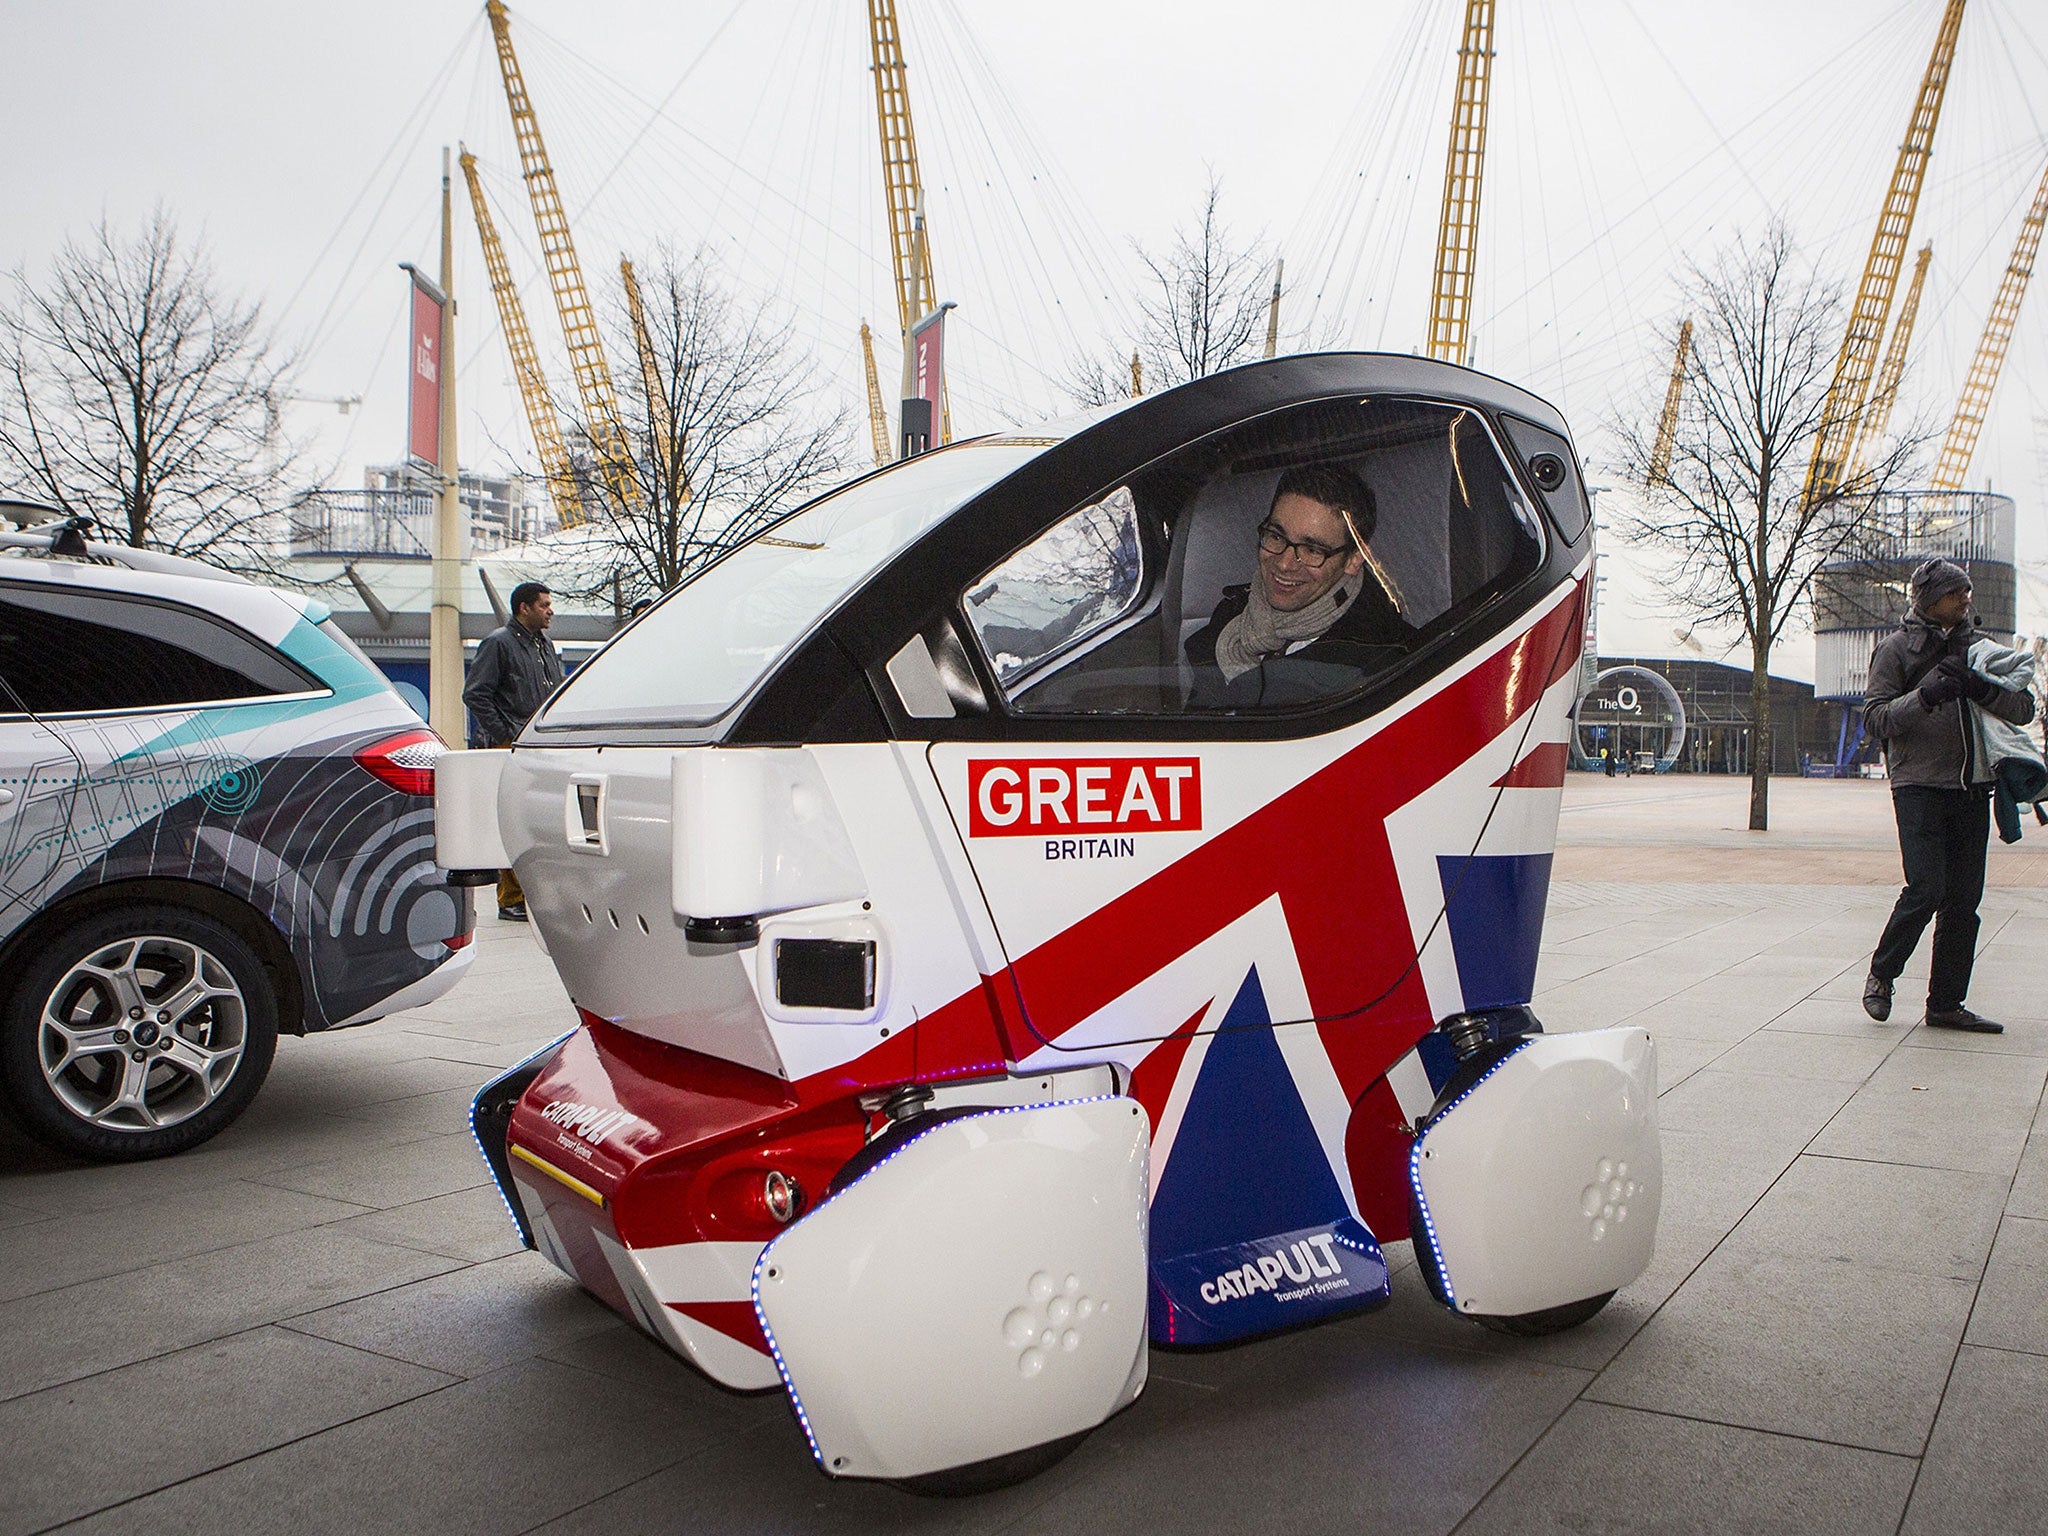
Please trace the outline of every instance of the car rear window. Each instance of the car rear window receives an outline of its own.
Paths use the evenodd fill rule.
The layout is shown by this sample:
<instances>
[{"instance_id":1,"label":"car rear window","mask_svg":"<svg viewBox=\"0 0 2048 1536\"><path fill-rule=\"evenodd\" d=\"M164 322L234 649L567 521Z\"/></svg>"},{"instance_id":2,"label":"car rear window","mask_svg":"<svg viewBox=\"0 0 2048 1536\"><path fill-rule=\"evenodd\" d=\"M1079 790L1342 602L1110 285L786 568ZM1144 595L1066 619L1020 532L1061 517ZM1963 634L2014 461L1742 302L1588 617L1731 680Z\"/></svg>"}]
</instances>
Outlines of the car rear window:
<instances>
[{"instance_id":1,"label":"car rear window","mask_svg":"<svg viewBox=\"0 0 2048 1536\"><path fill-rule=\"evenodd\" d=\"M279 654L235 628L196 610L150 600L21 584L0 584L0 674L26 709L38 715L88 714L197 705L311 692L325 687Z\"/></svg>"}]
</instances>

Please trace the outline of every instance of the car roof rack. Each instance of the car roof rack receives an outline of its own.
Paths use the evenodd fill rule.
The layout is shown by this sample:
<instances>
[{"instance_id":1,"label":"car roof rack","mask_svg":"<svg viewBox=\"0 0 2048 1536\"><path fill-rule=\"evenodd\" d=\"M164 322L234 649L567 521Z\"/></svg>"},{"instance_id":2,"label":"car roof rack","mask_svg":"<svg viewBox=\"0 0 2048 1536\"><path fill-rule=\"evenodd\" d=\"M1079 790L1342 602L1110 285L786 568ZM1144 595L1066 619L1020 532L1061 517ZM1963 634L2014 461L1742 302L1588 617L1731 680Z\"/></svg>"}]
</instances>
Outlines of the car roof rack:
<instances>
[{"instance_id":1,"label":"car roof rack","mask_svg":"<svg viewBox=\"0 0 2048 1536\"><path fill-rule=\"evenodd\" d=\"M98 524L92 516L71 514L49 504L9 498L0 500L0 524L11 525L0 527L0 550L14 549L55 558L113 565L144 572L250 584L248 577L197 560L87 537Z\"/></svg>"}]
</instances>

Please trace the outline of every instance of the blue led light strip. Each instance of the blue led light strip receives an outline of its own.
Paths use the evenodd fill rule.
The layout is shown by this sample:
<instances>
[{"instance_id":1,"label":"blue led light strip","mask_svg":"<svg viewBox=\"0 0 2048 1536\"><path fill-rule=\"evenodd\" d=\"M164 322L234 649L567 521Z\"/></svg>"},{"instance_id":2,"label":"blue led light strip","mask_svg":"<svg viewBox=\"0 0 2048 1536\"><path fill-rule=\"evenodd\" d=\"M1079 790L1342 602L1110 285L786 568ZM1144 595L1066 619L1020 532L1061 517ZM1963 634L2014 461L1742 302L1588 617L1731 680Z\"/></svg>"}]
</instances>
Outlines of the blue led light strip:
<instances>
[{"instance_id":1,"label":"blue led light strip","mask_svg":"<svg viewBox=\"0 0 2048 1536\"><path fill-rule=\"evenodd\" d=\"M1375 1239L1362 1244L1333 1231L1330 1235L1336 1244L1364 1254L1377 1261L1384 1262L1383 1252Z\"/></svg>"},{"instance_id":2,"label":"blue led light strip","mask_svg":"<svg viewBox=\"0 0 2048 1536\"><path fill-rule=\"evenodd\" d=\"M512 1222L523 1246L529 1245L526 1227L513 1207L508 1193L499 1181L498 1174L476 1129L476 1096L473 1095L468 1113L468 1127L472 1140L485 1164L493 1187L499 1194L507 1215ZM499 1074L478 1091L478 1097L488 1087L512 1075L559 1048L578 1031L572 1029Z\"/></svg>"},{"instance_id":3,"label":"blue led light strip","mask_svg":"<svg viewBox=\"0 0 2048 1536\"><path fill-rule=\"evenodd\" d=\"M1520 1052L1530 1041L1525 1037L1488 1069L1442 1111L1430 1117L1427 1128L1418 1135L1411 1150L1410 1167L1411 1186L1443 1291L1444 1304L1456 1311L1456 1294L1422 1183L1421 1166L1428 1131L1447 1117Z\"/></svg>"},{"instance_id":4,"label":"blue led light strip","mask_svg":"<svg viewBox=\"0 0 2048 1536\"><path fill-rule=\"evenodd\" d=\"M935 1132L974 1120L1030 1111L1112 1101L1126 1096L1115 1093L1074 1099L992 1108L973 1114L956 1116L913 1134L854 1181L802 1217L763 1247L754 1267L751 1286L752 1302L758 1323L788 1395L797 1420L820 1467L830 1472L811 1426L810 1421L760 1302L760 1283L775 1247L807 1219L875 1176L892 1161Z\"/></svg>"}]
</instances>

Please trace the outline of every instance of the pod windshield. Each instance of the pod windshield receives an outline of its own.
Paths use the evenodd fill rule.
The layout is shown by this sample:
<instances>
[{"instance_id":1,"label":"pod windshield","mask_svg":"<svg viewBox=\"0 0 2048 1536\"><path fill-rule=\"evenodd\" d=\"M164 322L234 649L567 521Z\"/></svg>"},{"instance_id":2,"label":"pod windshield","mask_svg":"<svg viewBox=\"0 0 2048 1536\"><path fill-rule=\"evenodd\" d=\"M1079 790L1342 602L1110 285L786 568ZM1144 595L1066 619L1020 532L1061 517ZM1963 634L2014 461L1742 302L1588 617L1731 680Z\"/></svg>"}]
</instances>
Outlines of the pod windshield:
<instances>
[{"instance_id":1,"label":"pod windshield","mask_svg":"<svg viewBox=\"0 0 2048 1536\"><path fill-rule=\"evenodd\" d=\"M833 493L778 523L678 587L575 672L535 724L540 729L602 725L704 725L730 711L809 630L875 571L973 496L1044 451L1046 439L980 440L929 452Z\"/></svg>"}]
</instances>

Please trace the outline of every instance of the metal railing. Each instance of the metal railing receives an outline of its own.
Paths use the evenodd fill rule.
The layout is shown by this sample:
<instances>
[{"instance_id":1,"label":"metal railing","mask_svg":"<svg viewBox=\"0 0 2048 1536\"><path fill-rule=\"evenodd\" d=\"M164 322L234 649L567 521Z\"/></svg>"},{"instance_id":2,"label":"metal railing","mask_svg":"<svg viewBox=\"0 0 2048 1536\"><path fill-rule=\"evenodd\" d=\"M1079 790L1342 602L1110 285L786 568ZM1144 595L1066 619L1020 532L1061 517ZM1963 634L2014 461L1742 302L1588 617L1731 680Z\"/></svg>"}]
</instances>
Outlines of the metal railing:
<instances>
[{"instance_id":1,"label":"metal railing","mask_svg":"<svg viewBox=\"0 0 2048 1536\"><path fill-rule=\"evenodd\" d=\"M297 557L432 559L435 497L431 489L410 487L318 490L307 493L286 510L290 554ZM513 507L503 512L464 498L471 552L495 551L546 532L550 523L534 516L532 508ZM509 518L518 518L520 526L508 526Z\"/></svg>"},{"instance_id":2,"label":"metal railing","mask_svg":"<svg viewBox=\"0 0 2048 1536\"><path fill-rule=\"evenodd\" d=\"M2013 497L1989 492L1895 492L1876 499L1855 548L1844 563L1911 562L1937 557L1963 562L2010 563L2015 559L2016 513Z\"/></svg>"}]
</instances>

